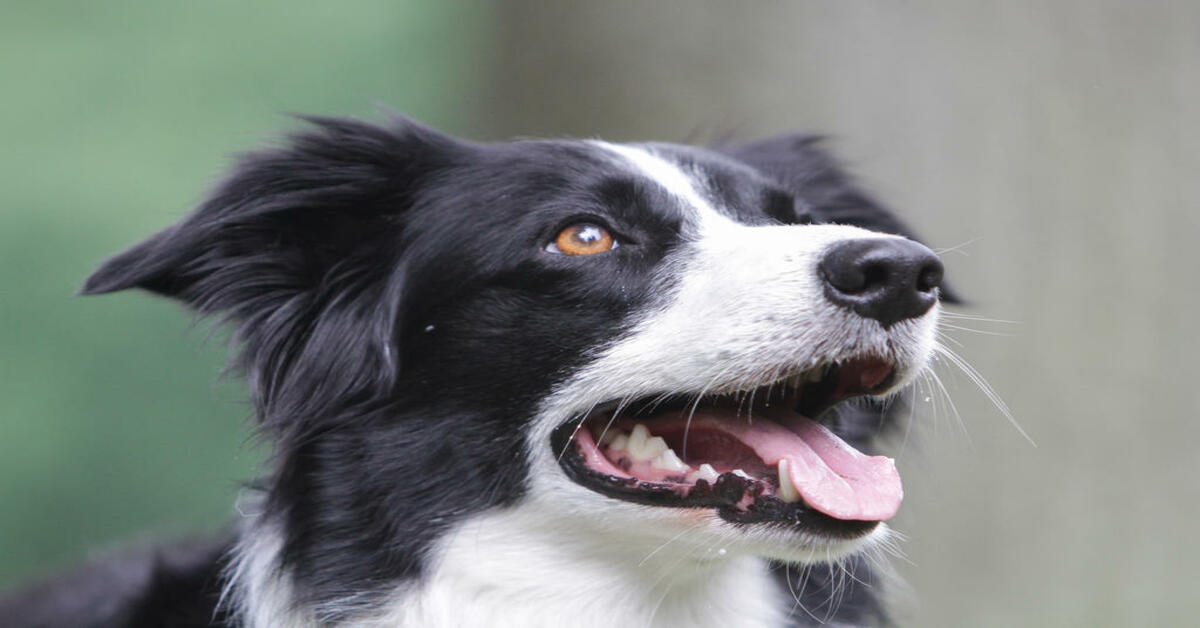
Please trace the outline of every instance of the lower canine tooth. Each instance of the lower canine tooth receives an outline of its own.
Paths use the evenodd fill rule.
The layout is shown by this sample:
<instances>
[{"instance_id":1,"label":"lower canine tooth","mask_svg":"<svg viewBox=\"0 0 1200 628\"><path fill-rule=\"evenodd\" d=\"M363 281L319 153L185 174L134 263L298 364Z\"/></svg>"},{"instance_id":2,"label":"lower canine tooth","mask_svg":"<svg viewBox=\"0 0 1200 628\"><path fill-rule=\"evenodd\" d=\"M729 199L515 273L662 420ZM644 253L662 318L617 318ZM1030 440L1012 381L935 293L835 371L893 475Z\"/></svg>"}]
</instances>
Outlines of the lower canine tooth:
<instances>
[{"instance_id":1,"label":"lower canine tooth","mask_svg":"<svg viewBox=\"0 0 1200 628\"><path fill-rule=\"evenodd\" d=\"M609 450L627 451L629 442L629 437L623 433L620 433L615 436L609 445Z\"/></svg>"},{"instance_id":2,"label":"lower canine tooth","mask_svg":"<svg viewBox=\"0 0 1200 628\"><path fill-rule=\"evenodd\" d=\"M703 479L707 481L711 484L716 482L719 476L716 470L709 463L703 463L694 474L692 481Z\"/></svg>"},{"instance_id":3,"label":"lower canine tooth","mask_svg":"<svg viewBox=\"0 0 1200 628\"><path fill-rule=\"evenodd\" d=\"M781 459L778 464L779 486L779 497L783 502L794 503L800 500L800 496L790 476L787 459Z\"/></svg>"},{"instance_id":4,"label":"lower canine tooth","mask_svg":"<svg viewBox=\"0 0 1200 628\"><path fill-rule=\"evenodd\" d=\"M739 468L740 469L735 469L731 472L734 474L745 479L753 480L754 478L746 472Z\"/></svg>"}]
</instances>

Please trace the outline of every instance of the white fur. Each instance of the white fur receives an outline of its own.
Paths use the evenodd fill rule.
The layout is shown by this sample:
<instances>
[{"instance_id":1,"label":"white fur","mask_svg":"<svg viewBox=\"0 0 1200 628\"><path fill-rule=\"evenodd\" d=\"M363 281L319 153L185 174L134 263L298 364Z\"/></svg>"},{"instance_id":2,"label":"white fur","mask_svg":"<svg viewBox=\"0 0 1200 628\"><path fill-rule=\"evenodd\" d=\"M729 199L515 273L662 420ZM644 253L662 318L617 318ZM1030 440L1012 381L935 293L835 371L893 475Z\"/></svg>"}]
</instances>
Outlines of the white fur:
<instances>
[{"instance_id":1,"label":"white fur","mask_svg":"<svg viewBox=\"0 0 1200 628\"><path fill-rule=\"evenodd\" d=\"M549 443L552 430L602 403L670 392L698 394L752 388L813 365L869 351L895 360L901 386L929 360L939 308L888 329L826 302L815 267L830 244L847 239L896 237L845 226L746 226L714 209L699 180L646 149L597 143L670 193L690 215L685 231L687 242L660 267L661 294L625 335L606 348L545 400L529 432L527 444L531 468L528 494L519 506L473 516L440 541L424 578L398 588L391 602L348 625L444 627L459 626L561 626L731 626L751 628L783 625L789 602L768 575L763 557L798 562L829 560L880 543L889 532L885 524L860 540L839 541L763 526L736 526L719 518L713 510L651 507L605 497L566 478ZM313 619L291 604L286 576L274 569L278 538L260 529L244 549L236 573L243 616L248 627L309 626Z\"/></svg>"},{"instance_id":2,"label":"white fur","mask_svg":"<svg viewBox=\"0 0 1200 628\"><path fill-rule=\"evenodd\" d=\"M622 535L601 523L591 526L572 517L563 517L560 509L539 503L472 519L444 542L432 576L409 592L409 602L397 605L369 625L448 627L484 626L506 628L568 625L581 628L675 626L767 628L781 626L788 604L760 560L747 556L732 556L713 548L680 550L668 544L648 549L640 542L626 543Z\"/></svg>"}]
</instances>

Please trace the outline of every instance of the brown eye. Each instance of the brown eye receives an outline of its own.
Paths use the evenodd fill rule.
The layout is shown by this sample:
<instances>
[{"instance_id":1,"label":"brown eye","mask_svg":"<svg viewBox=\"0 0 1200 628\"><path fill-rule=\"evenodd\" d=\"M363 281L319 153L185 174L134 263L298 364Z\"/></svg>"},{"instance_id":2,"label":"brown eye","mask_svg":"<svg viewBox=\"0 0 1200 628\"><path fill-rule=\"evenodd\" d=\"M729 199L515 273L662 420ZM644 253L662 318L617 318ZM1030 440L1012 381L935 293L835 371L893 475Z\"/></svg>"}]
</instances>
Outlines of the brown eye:
<instances>
[{"instance_id":1,"label":"brown eye","mask_svg":"<svg viewBox=\"0 0 1200 628\"><path fill-rule=\"evenodd\" d=\"M617 247L617 243L609 231L602 227L591 223L577 223L562 230L553 242L547 245L546 250L549 252L570 255L589 255L607 252Z\"/></svg>"}]
</instances>

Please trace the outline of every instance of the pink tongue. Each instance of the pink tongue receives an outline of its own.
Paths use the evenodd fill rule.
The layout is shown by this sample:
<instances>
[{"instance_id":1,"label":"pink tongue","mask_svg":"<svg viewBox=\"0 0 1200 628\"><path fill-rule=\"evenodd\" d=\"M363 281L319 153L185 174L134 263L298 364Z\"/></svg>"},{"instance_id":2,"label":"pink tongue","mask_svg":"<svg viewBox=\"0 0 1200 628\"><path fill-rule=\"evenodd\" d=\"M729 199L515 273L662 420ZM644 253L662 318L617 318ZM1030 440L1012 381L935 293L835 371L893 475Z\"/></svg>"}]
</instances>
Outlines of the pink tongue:
<instances>
[{"instance_id":1,"label":"pink tongue","mask_svg":"<svg viewBox=\"0 0 1200 628\"><path fill-rule=\"evenodd\" d=\"M867 456L856 450L823 426L803 417L789 422L789 426L807 446L807 451L800 450L787 456L791 479L806 502L815 509L836 518L870 521L887 520L896 514L903 498L901 481L893 460L884 456Z\"/></svg>"},{"instance_id":2,"label":"pink tongue","mask_svg":"<svg viewBox=\"0 0 1200 628\"><path fill-rule=\"evenodd\" d=\"M733 435L750 447L768 464L778 466L779 460L786 460L790 477L799 494L810 507L832 517L845 520L880 521L889 519L895 515L903 498L903 488L893 460L884 456L867 456L858 451L823 426L798 414L776 415L771 422L757 417L752 423L723 420L713 417L701 417L699 413L693 418L693 426L697 420Z\"/></svg>"}]
</instances>

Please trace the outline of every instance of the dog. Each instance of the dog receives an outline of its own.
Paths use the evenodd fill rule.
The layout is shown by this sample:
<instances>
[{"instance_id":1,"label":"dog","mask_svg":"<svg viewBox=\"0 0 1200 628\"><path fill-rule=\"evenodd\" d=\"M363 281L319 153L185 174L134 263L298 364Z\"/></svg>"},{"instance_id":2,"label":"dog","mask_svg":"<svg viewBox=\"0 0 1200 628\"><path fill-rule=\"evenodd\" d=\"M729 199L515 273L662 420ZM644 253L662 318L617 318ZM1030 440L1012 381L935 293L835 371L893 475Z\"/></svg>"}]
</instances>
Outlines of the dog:
<instances>
[{"instance_id":1,"label":"dog","mask_svg":"<svg viewBox=\"0 0 1200 628\"><path fill-rule=\"evenodd\" d=\"M268 472L243 492L236 527L223 537L131 551L9 596L0 614L20 626L630 626L886 625L890 621L870 553L885 544L904 490L892 459L875 454L873 438L888 426L909 382L929 364L942 302L954 299L942 283L943 265L897 217L857 186L815 136L793 135L706 148L664 143L619 144L593 140L464 141L398 116L381 123L313 116L282 145L245 155L193 214L102 264L81 290L88 296L135 288L171 298L232 328L236 366L247 376L259 429L273 450Z\"/></svg>"}]
</instances>

